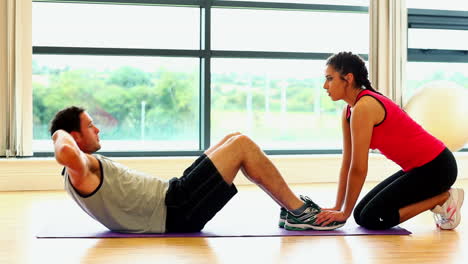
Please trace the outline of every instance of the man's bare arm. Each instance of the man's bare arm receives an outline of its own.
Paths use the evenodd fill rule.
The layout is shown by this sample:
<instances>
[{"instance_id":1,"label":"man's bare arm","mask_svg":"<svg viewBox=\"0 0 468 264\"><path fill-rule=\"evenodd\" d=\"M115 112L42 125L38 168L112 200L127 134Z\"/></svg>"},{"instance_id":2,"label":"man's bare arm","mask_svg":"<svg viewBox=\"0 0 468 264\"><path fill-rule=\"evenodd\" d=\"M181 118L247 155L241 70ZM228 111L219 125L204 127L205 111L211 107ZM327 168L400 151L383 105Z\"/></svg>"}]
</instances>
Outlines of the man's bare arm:
<instances>
[{"instance_id":1,"label":"man's bare arm","mask_svg":"<svg viewBox=\"0 0 468 264\"><path fill-rule=\"evenodd\" d=\"M58 163L66 167L71 179L73 185L80 193L85 194L93 192L99 184L100 177L93 172L97 171L99 166L98 161L91 155L85 153L80 150L73 137L67 132L63 130L59 130L54 133L52 137L54 144L55 157Z\"/></svg>"}]
</instances>

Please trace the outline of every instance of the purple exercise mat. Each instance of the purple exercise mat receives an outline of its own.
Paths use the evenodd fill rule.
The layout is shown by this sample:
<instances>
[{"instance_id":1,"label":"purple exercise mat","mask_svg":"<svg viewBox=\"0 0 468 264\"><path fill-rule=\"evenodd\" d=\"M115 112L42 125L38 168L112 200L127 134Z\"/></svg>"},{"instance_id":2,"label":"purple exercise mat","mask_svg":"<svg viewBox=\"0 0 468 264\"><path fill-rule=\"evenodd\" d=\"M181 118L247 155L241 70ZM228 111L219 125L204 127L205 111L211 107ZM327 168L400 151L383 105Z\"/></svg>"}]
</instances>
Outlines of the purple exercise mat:
<instances>
[{"instance_id":1,"label":"purple exercise mat","mask_svg":"<svg viewBox=\"0 0 468 264\"><path fill-rule=\"evenodd\" d=\"M104 226L88 217L88 220L74 221L67 217L67 219L62 219L53 223L49 222L46 227L37 234L36 238L119 238L142 237L260 237L295 236L340 236L363 235L407 235L412 234L408 230L398 227L386 230L370 230L360 227L350 219L344 227L331 231L289 231L278 227L276 221L263 222L259 221L254 221L249 224L235 223L216 221L209 222L201 232L193 233L138 234L132 233L120 233L107 230Z\"/></svg>"},{"instance_id":2,"label":"purple exercise mat","mask_svg":"<svg viewBox=\"0 0 468 264\"><path fill-rule=\"evenodd\" d=\"M36 238L130 238L153 237L266 237L289 236L340 236L363 235L408 235L412 233L407 230L399 227L386 230L369 230L358 226L349 228L343 227L343 228L331 231L290 231L278 228L265 232L260 231L254 232L242 232L242 230L232 230L232 228L226 228L226 230L203 230L202 232L192 233L176 233L154 234L147 234L119 233L110 231L100 230L68 230L65 232L61 232L55 229L44 231L38 234Z\"/></svg>"},{"instance_id":3,"label":"purple exercise mat","mask_svg":"<svg viewBox=\"0 0 468 264\"><path fill-rule=\"evenodd\" d=\"M347 224L341 228L331 231L288 231L278 227L279 207L265 196L251 195L245 194L236 196L210 221L206 225L202 232L192 233L141 234L112 232L86 214L72 201L67 201L66 205L56 206L54 212L43 212L51 221L46 222L44 228L35 236L38 238L119 238L142 237L267 237L290 236L341 236L364 235L407 235L412 234L408 230L398 227L386 230L368 230L357 225L354 221L353 217L349 217ZM257 202L252 203L253 199Z\"/></svg>"}]
</instances>

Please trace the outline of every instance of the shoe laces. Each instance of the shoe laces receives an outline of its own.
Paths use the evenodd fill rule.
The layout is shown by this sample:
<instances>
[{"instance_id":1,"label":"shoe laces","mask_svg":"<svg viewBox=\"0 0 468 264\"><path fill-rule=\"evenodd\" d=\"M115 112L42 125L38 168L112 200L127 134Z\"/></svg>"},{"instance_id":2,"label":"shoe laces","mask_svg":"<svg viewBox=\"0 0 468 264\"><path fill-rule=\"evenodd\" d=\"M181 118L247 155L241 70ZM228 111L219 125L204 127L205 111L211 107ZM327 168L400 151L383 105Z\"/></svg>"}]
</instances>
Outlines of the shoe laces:
<instances>
[{"instance_id":1,"label":"shoe laces","mask_svg":"<svg viewBox=\"0 0 468 264\"><path fill-rule=\"evenodd\" d=\"M300 194L300 199L302 200L313 209L317 212L321 212L321 208L316 203L312 201L312 199L307 196L301 195Z\"/></svg>"},{"instance_id":2,"label":"shoe laces","mask_svg":"<svg viewBox=\"0 0 468 264\"><path fill-rule=\"evenodd\" d=\"M435 221L440 224L444 224L453 221L453 219L449 216L450 212L449 213L448 209L453 208L450 210L455 210L453 209L457 207L456 206L452 197L451 195L446 202L442 205L440 209L441 213L434 213L433 218L434 216Z\"/></svg>"},{"instance_id":3,"label":"shoe laces","mask_svg":"<svg viewBox=\"0 0 468 264\"><path fill-rule=\"evenodd\" d=\"M445 214L441 214L435 213L434 212L433 217L436 223L440 224L439 225L448 223L449 222L453 221L453 219L448 218Z\"/></svg>"}]
</instances>

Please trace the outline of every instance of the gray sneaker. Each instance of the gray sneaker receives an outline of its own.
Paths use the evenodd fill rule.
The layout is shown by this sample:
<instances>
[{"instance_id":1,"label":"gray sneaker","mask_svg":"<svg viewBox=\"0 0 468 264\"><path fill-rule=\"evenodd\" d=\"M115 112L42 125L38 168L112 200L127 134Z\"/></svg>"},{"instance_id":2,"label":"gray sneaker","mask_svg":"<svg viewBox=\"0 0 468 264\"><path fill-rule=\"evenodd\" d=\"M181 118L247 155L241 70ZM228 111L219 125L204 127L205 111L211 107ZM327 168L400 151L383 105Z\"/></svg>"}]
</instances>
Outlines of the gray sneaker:
<instances>
[{"instance_id":1,"label":"gray sneaker","mask_svg":"<svg viewBox=\"0 0 468 264\"><path fill-rule=\"evenodd\" d=\"M307 230L333 230L344 226L345 222L339 222L335 221L325 226L315 224L316 219L316 215L321 212L321 208L308 197L306 196L300 196L308 206L301 215L294 215L290 213L287 214L286 219L284 226L285 230L294 230L298 231Z\"/></svg>"},{"instance_id":2,"label":"gray sneaker","mask_svg":"<svg viewBox=\"0 0 468 264\"><path fill-rule=\"evenodd\" d=\"M280 228L284 228L284 227L286 220L288 212L284 207L281 207L280 211L280 215L278 225Z\"/></svg>"},{"instance_id":3,"label":"gray sneaker","mask_svg":"<svg viewBox=\"0 0 468 264\"><path fill-rule=\"evenodd\" d=\"M280 228L284 228L284 227L288 213L287 209L283 207L281 207L280 210L280 215L278 225ZM305 202L305 197L308 197L306 196L300 195L300 199Z\"/></svg>"}]
</instances>

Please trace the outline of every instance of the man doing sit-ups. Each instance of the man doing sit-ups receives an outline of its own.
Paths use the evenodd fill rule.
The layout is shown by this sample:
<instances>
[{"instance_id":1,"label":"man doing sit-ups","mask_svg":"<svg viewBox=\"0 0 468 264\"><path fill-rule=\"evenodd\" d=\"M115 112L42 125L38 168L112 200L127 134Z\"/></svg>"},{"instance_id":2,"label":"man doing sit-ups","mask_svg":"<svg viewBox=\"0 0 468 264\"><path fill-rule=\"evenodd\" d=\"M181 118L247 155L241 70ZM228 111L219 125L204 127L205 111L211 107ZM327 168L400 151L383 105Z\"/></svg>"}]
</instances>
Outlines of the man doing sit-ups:
<instances>
[{"instance_id":1,"label":"man doing sit-ups","mask_svg":"<svg viewBox=\"0 0 468 264\"><path fill-rule=\"evenodd\" d=\"M256 184L274 199L278 204L294 214L313 217L317 212L315 204L307 198L300 199L292 192L275 166L259 147L248 137L240 133L230 134L204 152L193 164L184 171L182 176L167 181L132 170L101 155L92 154L100 149L99 129L95 125L90 115L82 108L72 106L58 112L51 122L50 130L54 144L55 157L58 163L64 166L63 172L65 189L84 211L112 231L138 233L191 232L199 232L238 191L232 182L240 169L249 180Z\"/></svg>"}]
</instances>

